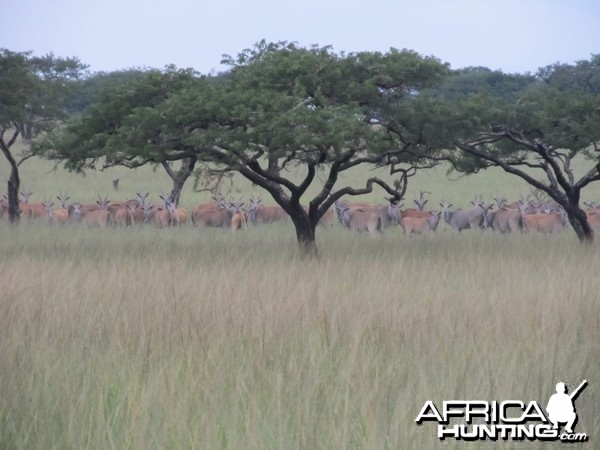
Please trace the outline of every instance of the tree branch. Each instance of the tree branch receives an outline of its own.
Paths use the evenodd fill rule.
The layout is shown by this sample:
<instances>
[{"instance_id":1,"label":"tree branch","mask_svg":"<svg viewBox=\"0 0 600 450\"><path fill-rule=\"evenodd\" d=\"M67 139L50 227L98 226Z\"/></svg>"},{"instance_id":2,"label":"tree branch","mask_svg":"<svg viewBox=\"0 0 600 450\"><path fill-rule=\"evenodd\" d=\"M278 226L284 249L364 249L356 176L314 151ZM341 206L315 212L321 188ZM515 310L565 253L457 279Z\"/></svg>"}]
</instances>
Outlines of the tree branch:
<instances>
[{"instance_id":1,"label":"tree branch","mask_svg":"<svg viewBox=\"0 0 600 450\"><path fill-rule=\"evenodd\" d=\"M473 145L465 143L459 143L458 147L465 152L474 156L490 162L494 165L500 167L507 172L518 176L531 185L545 192L556 201L560 203L565 203L563 194L559 192L556 187L549 186L537 180L525 172L507 163L499 158L478 149Z\"/></svg>"},{"instance_id":2,"label":"tree branch","mask_svg":"<svg viewBox=\"0 0 600 450\"><path fill-rule=\"evenodd\" d=\"M591 169L575 184L575 188L579 189L583 188L592 182L600 180L600 162L599 162Z\"/></svg>"},{"instance_id":3,"label":"tree branch","mask_svg":"<svg viewBox=\"0 0 600 450\"><path fill-rule=\"evenodd\" d=\"M163 167L169 176L173 181L175 181L177 176L174 170L173 169L167 161L162 161L161 163Z\"/></svg>"}]
</instances>

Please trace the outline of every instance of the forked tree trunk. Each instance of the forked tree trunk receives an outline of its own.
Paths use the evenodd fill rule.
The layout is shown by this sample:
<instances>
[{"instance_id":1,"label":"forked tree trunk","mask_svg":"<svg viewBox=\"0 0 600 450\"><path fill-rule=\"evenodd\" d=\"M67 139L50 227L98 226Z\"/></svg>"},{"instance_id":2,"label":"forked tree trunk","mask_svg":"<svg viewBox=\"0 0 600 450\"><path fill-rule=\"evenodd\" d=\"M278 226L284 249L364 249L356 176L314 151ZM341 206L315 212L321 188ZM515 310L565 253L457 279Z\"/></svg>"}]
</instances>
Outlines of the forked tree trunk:
<instances>
[{"instance_id":1,"label":"forked tree trunk","mask_svg":"<svg viewBox=\"0 0 600 450\"><path fill-rule=\"evenodd\" d=\"M183 187L188 178L190 177L195 167L198 158L194 156L183 159L181 163L181 167L176 173L167 162L163 163L163 166L172 180L173 180L173 187L171 192L169 198L175 205L179 205L180 198Z\"/></svg>"},{"instance_id":2,"label":"forked tree trunk","mask_svg":"<svg viewBox=\"0 0 600 450\"><path fill-rule=\"evenodd\" d=\"M20 180L18 168L18 164L10 151L10 147L14 144L20 132L18 128L15 129L11 138L7 141L4 140L4 134L6 129L2 128L0 131L0 149L5 156L11 168L11 173L8 182L7 192L8 200L9 221L11 224L18 223L20 218L20 213L19 200L18 196L20 187Z\"/></svg>"}]
</instances>

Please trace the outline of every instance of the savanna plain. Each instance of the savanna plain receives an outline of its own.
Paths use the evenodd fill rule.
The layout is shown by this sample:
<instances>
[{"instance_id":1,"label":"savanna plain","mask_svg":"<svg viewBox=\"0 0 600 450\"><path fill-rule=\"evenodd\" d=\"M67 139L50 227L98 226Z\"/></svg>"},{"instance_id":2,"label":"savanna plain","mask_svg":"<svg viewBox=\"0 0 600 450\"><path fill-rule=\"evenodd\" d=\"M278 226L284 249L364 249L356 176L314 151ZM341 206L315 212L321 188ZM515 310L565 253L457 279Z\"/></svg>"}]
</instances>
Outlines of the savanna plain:
<instances>
[{"instance_id":1,"label":"savanna plain","mask_svg":"<svg viewBox=\"0 0 600 450\"><path fill-rule=\"evenodd\" d=\"M586 377L590 384L575 401L579 420L575 429L591 438L570 448L600 448L600 378L600 244L580 245L571 229L552 236L466 231L459 234L441 225L436 234L406 238L399 227L374 238L339 227L317 230L318 260L299 256L292 226L265 226L237 232L213 229L135 227L105 230L32 223L11 227L4 218L0 224L0 449L343 449L522 448L552 448L566 444L505 441L438 441L434 424L416 425L415 419L425 402L458 399L538 401L544 407L559 380L573 388ZM33 202L68 191L73 200L92 201L102 194L118 200L135 196L135 191L150 191L154 200L170 187L168 178L161 171L114 169L81 176L64 172L43 161L29 160L22 167L22 183L34 192ZM478 193L489 199L498 192L513 200L529 190L509 176L493 171L453 181L437 168L411 179L406 202L422 189L430 192L432 209L444 197L463 207ZM260 191L242 180L234 179L229 194L240 199ZM186 208L206 199L206 194L192 193L190 182L181 198ZM372 173L363 169L342 180L358 182ZM586 196L600 200L599 186L592 186ZM113 192L111 180L120 177L121 191ZM8 169L2 165L0 181L5 186ZM381 201L381 193L373 193L367 200Z\"/></svg>"}]
</instances>

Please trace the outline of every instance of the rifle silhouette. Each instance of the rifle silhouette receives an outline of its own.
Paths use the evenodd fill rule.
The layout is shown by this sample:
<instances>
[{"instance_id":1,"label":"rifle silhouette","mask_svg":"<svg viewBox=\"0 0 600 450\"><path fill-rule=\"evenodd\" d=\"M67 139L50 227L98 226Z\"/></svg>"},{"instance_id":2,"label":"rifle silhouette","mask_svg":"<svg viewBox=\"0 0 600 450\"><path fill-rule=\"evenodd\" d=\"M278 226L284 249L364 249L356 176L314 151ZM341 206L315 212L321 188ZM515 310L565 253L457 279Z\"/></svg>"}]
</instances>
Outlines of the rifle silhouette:
<instances>
[{"instance_id":1,"label":"rifle silhouette","mask_svg":"<svg viewBox=\"0 0 600 450\"><path fill-rule=\"evenodd\" d=\"M583 380L580 384L569 396L572 401L583 389L588 383L587 380Z\"/></svg>"}]
</instances>

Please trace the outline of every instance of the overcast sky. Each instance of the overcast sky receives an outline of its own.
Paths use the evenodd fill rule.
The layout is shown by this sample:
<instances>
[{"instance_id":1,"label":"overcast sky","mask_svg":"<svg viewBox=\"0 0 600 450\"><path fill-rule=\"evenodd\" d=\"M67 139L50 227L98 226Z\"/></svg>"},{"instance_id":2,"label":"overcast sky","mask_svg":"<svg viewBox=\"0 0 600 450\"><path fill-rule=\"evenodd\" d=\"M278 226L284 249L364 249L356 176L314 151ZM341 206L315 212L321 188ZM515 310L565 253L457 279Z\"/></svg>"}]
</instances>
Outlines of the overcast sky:
<instances>
[{"instance_id":1,"label":"overcast sky","mask_svg":"<svg viewBox=\"0 0 600 450\"><path fill-rule=\"evenodd\" d=\"M60 57L76 56L93 71L110 71L135 67L162 68L169 63L182 68L191 67L203 73L222 70L220 63L222 54L235 55L263 38L269 41L295 41L302 45L331 45L335 51L387 51L390 47L411 49L428 56L432 55L456 68L470 66L484 66L509 72L535 72L538 68L557 62L571 63L577 60L588 59L592 53L600 53L600 0L592 0L360 0L296 0L212 1L194 0L2 0L2 25L0 29L0 46L13 51L32 51L39 56L51 52Z\"/></svg>"}]
</instances>

